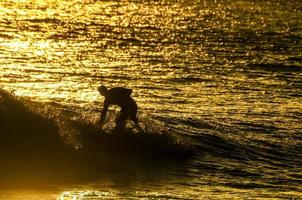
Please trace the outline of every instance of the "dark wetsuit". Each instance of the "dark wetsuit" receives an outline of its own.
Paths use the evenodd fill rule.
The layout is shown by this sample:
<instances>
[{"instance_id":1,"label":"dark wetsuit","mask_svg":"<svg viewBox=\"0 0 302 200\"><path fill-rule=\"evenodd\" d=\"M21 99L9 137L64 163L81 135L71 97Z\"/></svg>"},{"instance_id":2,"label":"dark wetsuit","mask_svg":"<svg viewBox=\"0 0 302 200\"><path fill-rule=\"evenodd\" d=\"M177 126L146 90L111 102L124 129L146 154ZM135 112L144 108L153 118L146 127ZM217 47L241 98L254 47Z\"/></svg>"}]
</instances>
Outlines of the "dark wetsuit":
<instances>
[{"instance_id":1,"label":"dark wetsuit","mask_svg":"<svg viewBox=\"0 0 302 200\"><path fill-rule=\"evenodd\" d=\"M132 90L121 87L114 87L116 88L109 89L106 94L105 96L104 105L103 109L101 113L101 118L100 123L102 124L105 120L107 111L110 104L117 105L122 108L121 109L120 114L116 119L116 125L118 126L123 125L123 124L127 118L129 118L134 122L137 124L138 122L136 115L137 115L137 110L138 108L136 103L132 97L130 97Z\"/></svg>"}]
</instances>

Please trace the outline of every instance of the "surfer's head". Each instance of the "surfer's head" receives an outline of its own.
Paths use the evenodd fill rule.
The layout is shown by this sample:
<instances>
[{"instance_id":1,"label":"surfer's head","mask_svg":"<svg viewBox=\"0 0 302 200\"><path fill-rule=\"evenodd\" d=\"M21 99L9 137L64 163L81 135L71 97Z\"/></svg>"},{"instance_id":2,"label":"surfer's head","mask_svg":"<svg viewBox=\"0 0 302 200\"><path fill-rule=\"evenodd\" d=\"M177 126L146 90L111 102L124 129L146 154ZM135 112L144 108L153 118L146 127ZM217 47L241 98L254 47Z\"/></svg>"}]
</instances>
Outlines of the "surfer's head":
<instances>
[{"instance_id":1,"label":"surfer's head","mask_svg":"<svg viewBox=\"0 0 302 200\"><path fill-rule=\"evenodd\" d=\"M102 86L98 87L98 90L101 95L105 96L107 94L108 88L107 90L106 86L100 85Z\"/></svg>"}]
</instances>

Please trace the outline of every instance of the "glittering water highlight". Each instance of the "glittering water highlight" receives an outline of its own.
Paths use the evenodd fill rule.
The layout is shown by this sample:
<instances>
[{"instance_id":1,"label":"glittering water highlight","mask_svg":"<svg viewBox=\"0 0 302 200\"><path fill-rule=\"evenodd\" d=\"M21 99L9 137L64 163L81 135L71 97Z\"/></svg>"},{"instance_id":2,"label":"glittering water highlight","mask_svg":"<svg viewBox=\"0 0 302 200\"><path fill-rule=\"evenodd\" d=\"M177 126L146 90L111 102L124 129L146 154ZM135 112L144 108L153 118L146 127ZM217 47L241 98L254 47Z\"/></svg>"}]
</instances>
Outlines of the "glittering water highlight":
<instances>
[{"instance_id":1,"label":"glittering water highlight","mask_svg":"<svg viewBox=\"0 0 302 200\"><path fill-rule=\"evenodd\" d=\"M20 105L9 98L1 104L0 120L8 135L20 129L9 129L23 121L15 116L16 110L24 114L34 128L38 126L29 120L53 120L54 125L48 125L48 138L61 148L60 143L55 135L69 134L95 130L99 111L102 107L102 99L96 89L101 83L109 87L124 86L133 89L133 98L138 102L140 119L144 127L159 134L164 132L193 147L193 156L181 161L174 158L166 158L158 164L153 160L128 157L114 167L92 162L87 163L89 174L75 170L74 174L62 178L66 184L59 180L40 191L31 177L23 178L20 185L10 189L12 184L1 184L0 198L20 198L24 195L35 197L66 199L125 198L173 198L189 199L204 198L222 199L231 198L292 198L301 196L301 160L302 101L301 97L302 53L302 3L293 0L253 1L181 1L177 2L155 1L116 1L5 0L0 2L0 85L3 90L16 94L11 98L27 106L16 109L9 105ZM133 145L139 138L130 136L125 139ZM117 152L107 158L114 165ZM39 130L31 128L33 138L37 137ZM154 141L162 146L164 140L161 136ZM103 137L110 144L118 138ZM29 185L35 190L21 190ZM113 110L109 119L113 121L115 114ZM37 114L28 113L26 108ZM70 177L83 174L75 179ZM108 122L108 130L113 122Z\"/></svg>"}]
</instances>

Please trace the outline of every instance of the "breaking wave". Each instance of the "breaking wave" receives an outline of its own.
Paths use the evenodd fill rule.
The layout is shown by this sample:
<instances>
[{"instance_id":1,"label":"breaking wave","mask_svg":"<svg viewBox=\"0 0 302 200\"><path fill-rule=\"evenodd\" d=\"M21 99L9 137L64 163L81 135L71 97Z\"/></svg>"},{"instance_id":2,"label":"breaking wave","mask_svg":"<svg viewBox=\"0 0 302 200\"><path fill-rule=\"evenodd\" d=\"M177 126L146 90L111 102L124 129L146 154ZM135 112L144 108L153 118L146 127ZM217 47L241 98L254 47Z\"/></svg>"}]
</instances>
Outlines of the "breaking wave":
<instances>
[{"instance_id":1,"label":"breaking wave","mask_svg":"<svg viewBox=\"0 0 302 200\"><path fill-rule=\"evenodd\" d=\"M96 179L103 174L115 174L124 170L135 173L139 170L148 171L158 170L168 172L173 168L178 167L182 169L174 169L181 174L185 170L191 176L191 169L208 173L223 173L223 177L231 176L245 180L261 177L268 180L258 187L268 187L267 182L270 182L269 187L274 187L275 181L282 181L282 178L271 178L271 173L277 175L278 170L289 170L293 168L300 169L302 165L301 160L301 135L297 133L273 134L275 127L262 124L244 122L230 126L216 122L212 123L201 120L159 116L155 117L139 116L143 131L137 130L129 123L124 130L118 132L114 131L114 124L115 112L110 112L104 129L100 130L98 125L99 111L95 110L61 105L52 103L45 103L35 102L15 96L0 89L0 122L1 128L0 153L1 161L0 172L1 184L16 180L23 180L27 186L30 180L45 180L50 181L82 179ZM221 181L227 186L243 188L251 186L244 183L235 185L226 178ZM301 175L298 171L285 180L296 182Z\"/></svg>"},{"instance_id":2,"label":"breaking wave","mask_svg":"<svg viewBox=\"0 0 302 200\"><path fill-rule=\"evenodd\" d=\"M72 176L76 173L94 173L94 170L112 169L112 166L118 166L125 162L146 162L169 159L175 160L189 158L193 153L193 146L187 141L178 136L174 135L167 130L149 121L142 119L143 130L141 131L135 129L130 125L120 132L113 131L113 124L114 112L109 115L107 125L104 130L100 130L97 123L98 113L94 110L81 110L77 108L66 107L55 104L34 102L23 98L17 97L3 90L0 90L0 113L1 135L0 145L1 147L0 155L4 162L0 168L4 177L8 179L12 177L25 176L31 176L34 174L60 174L68 172Z\"/></svg>"}]
</instances>

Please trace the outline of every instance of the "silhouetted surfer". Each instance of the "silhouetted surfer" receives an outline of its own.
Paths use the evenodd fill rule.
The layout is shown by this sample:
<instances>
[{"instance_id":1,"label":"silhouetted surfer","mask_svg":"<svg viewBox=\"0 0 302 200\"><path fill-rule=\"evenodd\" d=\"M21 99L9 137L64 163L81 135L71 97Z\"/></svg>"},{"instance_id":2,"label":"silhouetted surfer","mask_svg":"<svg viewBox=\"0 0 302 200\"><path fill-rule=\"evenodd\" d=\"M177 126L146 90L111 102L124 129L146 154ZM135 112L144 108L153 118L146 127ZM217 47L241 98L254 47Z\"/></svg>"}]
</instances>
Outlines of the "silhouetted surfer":
<instances>
[{"instance_id":1,"label":"silhouetted surfer","mask_svg":"<svg viewBox=\"0 0 302 200\"><path fill-rule=\"evenodd\" d=\"M105 86L101 85L98 89L101 95L105 97L103 109L101 113L100 124L102 129L106 118L106 116L109 105L117 105L122 108L119 115L116 119L116 129L120 129L120 128L124 127L125 122L128 118L130 119L140 128L138 123L137 114L137 110L138 108L136 103L134 99L130 96L132 92L132 89L129 89L121 87L116 87L109 89L108 90Z\"/></svg>"}]
</instances>

